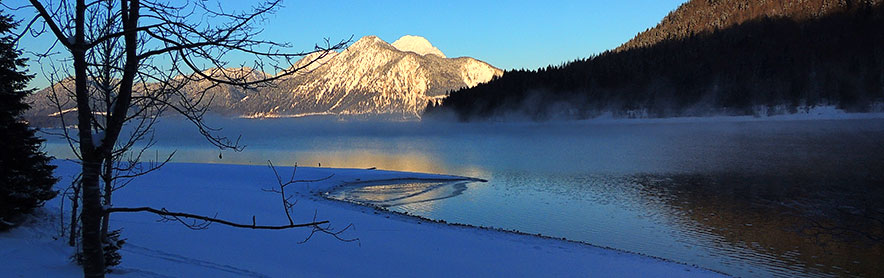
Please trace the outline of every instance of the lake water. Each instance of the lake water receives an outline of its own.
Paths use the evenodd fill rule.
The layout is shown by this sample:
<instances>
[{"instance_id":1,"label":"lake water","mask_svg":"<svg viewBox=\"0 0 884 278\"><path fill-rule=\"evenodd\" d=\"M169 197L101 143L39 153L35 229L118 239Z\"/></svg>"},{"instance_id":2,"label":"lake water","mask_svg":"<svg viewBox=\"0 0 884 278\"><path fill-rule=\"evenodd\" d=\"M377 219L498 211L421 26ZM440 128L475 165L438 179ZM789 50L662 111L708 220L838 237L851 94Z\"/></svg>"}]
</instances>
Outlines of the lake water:
<instances>
[{"instance_id":1,"label":"lake water","mask_svg":"<svg viewBox=\"0 0 884 278\"><path fill-rule=\"evenodd\" d=\"M373 184L343 187L329 193L330 197L380 205L393 210L449 222L492 227L551 236L660 257L745 277L780 277L881 276L884 270L884 152L884 119L781 121L709 121L521 123L343 122L319 119L219 120L223 135L242 135L246 150L238 153L213 149L188 125L169 119L158 130L158 154L178 150L174 162L263 164L272 159L276 165L296 163L307 166L369 168L451 174L485 179L489 182ZM60 141L52 139L46 149L60 158L70 157Z\"/></svg>"}]
</instances>

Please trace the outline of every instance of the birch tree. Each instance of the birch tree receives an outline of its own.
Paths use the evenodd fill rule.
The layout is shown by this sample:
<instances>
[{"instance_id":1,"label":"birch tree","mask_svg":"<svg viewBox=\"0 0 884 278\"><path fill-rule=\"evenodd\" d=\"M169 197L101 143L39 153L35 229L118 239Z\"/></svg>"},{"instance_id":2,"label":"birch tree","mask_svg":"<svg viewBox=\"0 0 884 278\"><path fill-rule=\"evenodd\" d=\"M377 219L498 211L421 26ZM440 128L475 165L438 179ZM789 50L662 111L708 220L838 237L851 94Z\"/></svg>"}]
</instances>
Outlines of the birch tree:
<instances>
[{"instance_id":1,"label":"birch tree","mask_svg":"<svg viewBox=\"0 0 884 278\"><path fill-rule=\"evenodd\" d=\"M171 158L159 159L150 164L138 163L153 142L152 131L157 119L169 112L185 117L207 141L220 149L242 150L239 141L218 135L218 130L207 125L204 119L213 97L205 92L215 86L235 86L247 89L268 86L272 81L292 74L323 58L332 51L343 48L350 40L333 43L326 39L310 51L292 52L289 44L259 39L266 16L280 7L280 0L259 2L248 11L227 11L221 3L199 0L164 1L160 0L29 0L30 5L23 7L35 10L35 16L25 21L24 35L52 36L56 43L38 57L53 69L49 75L55 101L62 121L63 132L82 167L77 190L82 207L80 232L86 277L103 277L106 270L102 246L111 212L149 212L174 220L190 219L252 229L280 229L311 227L314 233L318 231L330 233L325 220L297 223L291 220L283 225L258 225L254 223L241 223L193 214L146 207L124 208L111 206L111 193L125 183L116 183L156 170ZM76 113L74 129L68 130L64 113ZM230 57L250 57L232 69L229 63ZM312 53L320 53L310 61L293 66L298 59ZM211 84L196 93L190 85L197 83ZM69 100L76 109L62 109ZM286 211L292 207L284 204Z\"/></svg>"}]
</instances>

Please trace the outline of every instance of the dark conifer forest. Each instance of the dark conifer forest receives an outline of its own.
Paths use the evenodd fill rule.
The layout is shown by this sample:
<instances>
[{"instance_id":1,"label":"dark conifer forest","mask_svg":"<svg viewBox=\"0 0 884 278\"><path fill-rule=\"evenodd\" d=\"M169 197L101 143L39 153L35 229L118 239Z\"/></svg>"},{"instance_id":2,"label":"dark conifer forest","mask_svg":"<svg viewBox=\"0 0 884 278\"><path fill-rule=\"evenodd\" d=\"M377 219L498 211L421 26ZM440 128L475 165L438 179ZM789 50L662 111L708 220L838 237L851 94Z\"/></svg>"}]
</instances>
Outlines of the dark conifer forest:
<instances>
[{"instance_id":1,"label":"dark conifer forest","mask_svg":"<svg viewBox=\"0 0 884 278\"><path fill-rule=\"evenodd\" d=\"M30 106L23 101L29 91L25 89L28 81L33 77L23 71L27 61L20 57L21 51L15 48L13 31L17 25L16 21L5 13L0 13L0 135L2 139L0 146L0 232L15 226L24 219L25 215L57 195L53 188L57 180L52 174L56 166L50 164L51 158L42 151L41 144L44 140L36 135L36 130L30 127L21 116Z\"/></svg>"},{"instance_id":2,"label":"dark conifer forest","mask_svg":"<svg viewBox=\"0 0 884 278\"><path fill-rule=\"evenodd\" d=\"M424 115L431 116L453 112L460 121L515 116L538 120L565 118L570 119L592 118L606 112L622 117L659 117L715 115L742 115L797 112L801 109L818 105L833 105L850 112L878 111L884 98L884 4L874 1L800 1L695 1L684 4L655 27L642 33L619 48L580 60L535 70L513 70L486 84L453 92L438 106L429 106Z\"/></svg>"}]
</instances>

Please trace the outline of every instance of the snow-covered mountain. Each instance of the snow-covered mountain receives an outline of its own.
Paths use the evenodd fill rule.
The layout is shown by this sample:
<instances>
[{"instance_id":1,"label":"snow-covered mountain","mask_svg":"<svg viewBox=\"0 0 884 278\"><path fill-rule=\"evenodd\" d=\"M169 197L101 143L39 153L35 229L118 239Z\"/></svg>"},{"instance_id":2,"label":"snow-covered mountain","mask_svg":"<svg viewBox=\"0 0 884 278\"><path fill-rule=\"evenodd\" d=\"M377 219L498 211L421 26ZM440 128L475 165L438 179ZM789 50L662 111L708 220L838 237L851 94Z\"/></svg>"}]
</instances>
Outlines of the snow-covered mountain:
<instances>
[{"instance_id":1,"label":"snow-covered mountain","mask_svg":"<svg viewBox=\"0 0 884 278\"><path fill-rule=\"evenodd\" d=\"M365 117L369 118L378 116L395 119L417 119L429 102L440 100L449 91L478 85L503 74L501 70L477 59L466 57L446 58L442 52L423 37L415 36L404 36L391 45L375 36L365 36L341 52L331 53L308 65L309 61L315 60L318 54L307 55L292 66L305 68L295 74L278 79L271 85L255 90L223 85L211 87L209 81L190 84L189 91L196 92L207 90L213 97L211 111L226 115L257 118L266 117L293 117L309 115L336 115ZM224 74L249 80L273 75L246 69L233 68L224 70L210 69L203 73L210 75ZM46 91L35 94L32 98L45 98ZM56 111L51 106L46 109L31 109L35 111Z\"/></svg>"},{"instance_id":2,"label":"snow-covered mountain","mask_svg":"<svg viewBox=\"0 0 884 278\"><path fill-rule=\"evenodd\" d=\"M392 45L375 36L365 36L340 53L333 53L310 65L297 74L284 78L272 87L257 91L245 92L239 100L222 107L214 107L216 111L222 111L247 117L285 117L322 114L339 115L384 115L399 118L418 118L429 102L444 97L446 92L490 81L495 76L500 76L502 71L484 62L468 57L448 58L439 50L422 37L412 36L402 37ZM315 56L307 56L294 66L301 66L308 61L314 60Z\"/></svg>"},{"instance_id":3,"label":"snow-covered mountain","mask_svg":"<svg viewBox=\"0 0 884 278\"><path fill-rule=\"evenodd\" d=\"M332 53L308 65L307 63L316 59L316 54L305 57L293 66L304 68L296 74L282 78L269 87L256 90L244 90L234 87L220 86L209 91L215 95L212 110L223 114L255 118L272 117L294 117L310 115L336 115L368 117L380 116L401 119L419 118L422 111L429 102L438 100L449 91L478 85L502 74L501 70L481 61L469 57L448 58L439 50L422 37L412 36L402 37L392 45L375 36L365 36L340 53ZM200 91L198 84L193 91Z\"/></svg>"}]
</instances>

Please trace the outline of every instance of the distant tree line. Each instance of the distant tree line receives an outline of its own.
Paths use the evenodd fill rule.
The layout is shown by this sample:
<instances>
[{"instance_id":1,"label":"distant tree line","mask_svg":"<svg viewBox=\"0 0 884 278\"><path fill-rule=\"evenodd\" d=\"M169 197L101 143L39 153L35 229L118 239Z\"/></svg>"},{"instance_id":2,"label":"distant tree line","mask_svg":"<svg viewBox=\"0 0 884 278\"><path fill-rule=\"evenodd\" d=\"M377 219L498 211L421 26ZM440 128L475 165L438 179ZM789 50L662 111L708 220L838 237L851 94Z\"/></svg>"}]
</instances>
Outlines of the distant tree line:
<instances>
[{"instance_id":1,"label":"distant tree line","mask_svg":"<svg viewBox=\"0 0 884 278\"><path fill-rule=\"evenodd\" d=\"M590 118L607 111L623 117L639 116L659 117L719 114L743 115L757 113L759 107L780 107L795 112L798 108L822 104L832 104L849 111L867 111L884 99L884 5L877 4L857 5L818 17L762 17L737 24L727 28L658 42L653 45L619 49L561 65L532 70L507 71L503 76L485 84L453 92L438 106L428 106L425 115L432 116L447 111L454 112L460 120L520 115L539 120L554 118Z\"/></svg>"}]
</instances>

